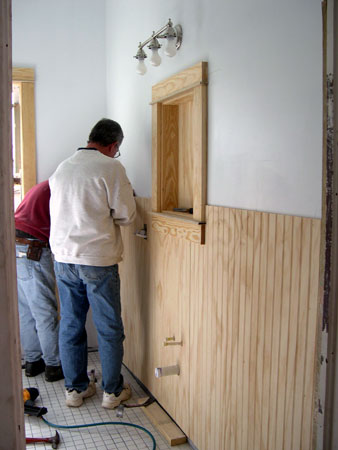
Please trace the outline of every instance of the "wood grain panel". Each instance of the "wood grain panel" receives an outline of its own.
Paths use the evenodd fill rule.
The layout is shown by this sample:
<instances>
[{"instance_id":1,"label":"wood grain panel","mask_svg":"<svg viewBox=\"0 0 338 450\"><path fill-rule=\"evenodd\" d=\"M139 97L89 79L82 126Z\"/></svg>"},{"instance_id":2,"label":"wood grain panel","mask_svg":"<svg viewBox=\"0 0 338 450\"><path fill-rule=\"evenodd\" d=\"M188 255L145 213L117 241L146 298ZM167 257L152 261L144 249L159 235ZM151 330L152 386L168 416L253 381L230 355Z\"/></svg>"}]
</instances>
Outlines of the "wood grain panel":
<instances>
[{"instance_id":1,"label":"wood grain panel","mask_svg":"<svg viewBox=\"0 0 338 450\"><path fill-rule=\"evenodd\" d=\"M161 156L162 160L161 165L161 206L162 210L173 210L173 208L178 207L178 106L174 105L170 106L162 106L162 142L161 146L162 150Z\"/></svg>"},{"instance_id":2,"label":"wood grain panel","mask_svg":"<svg viewBox=\"0 0 338 450\"><path fill-rule=\"evenodd\" d=\"M176 216L168 214L162 214L152 213L151 228L155 231L168 235L174 236L194 243L200 244L204 244L205 240L205 225L183 217L177 218Z\"/></svg>"},{"instance_id":3,"label":"wood grain panel","mask_svg":"<svg viewBox=\"0 0 338 450\"><path fill-rule=\"evenodd\" d=\"M125 358L127 365L149 388L200 450L238 450L311 449L316 372L318 312L320 220L208 206L206 210L206 243L203 247L151 230L147 241L138 242L133 234L124 229L125 257L122 279L126 335ZM162 362L169 365L177 362L182 368L182 376L156 380L153 373L155 365ZM184 342L184 346L162 349L163 336L172 333ZM147 200L138 199L139 213L144 215L151 202Z\"/></svg>"}]
</instances>

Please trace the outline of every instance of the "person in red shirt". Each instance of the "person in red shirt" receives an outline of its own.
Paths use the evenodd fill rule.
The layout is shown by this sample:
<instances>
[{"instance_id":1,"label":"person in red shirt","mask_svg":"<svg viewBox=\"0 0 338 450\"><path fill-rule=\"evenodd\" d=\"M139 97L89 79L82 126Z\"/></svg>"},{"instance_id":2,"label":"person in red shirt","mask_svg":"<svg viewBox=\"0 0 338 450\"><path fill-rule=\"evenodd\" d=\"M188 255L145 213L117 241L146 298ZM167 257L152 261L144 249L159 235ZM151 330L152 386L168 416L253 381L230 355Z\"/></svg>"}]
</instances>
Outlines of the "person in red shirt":
<instances>
[{"instance_id":1,"label":"person in red shirt","mask_svg":"<svg viewBox=\"0 0 338 450\"><path fill-rule=\"evenodd\" d=\"M48 180L38 184L29 190L15 212L17 284L21 343L25 359L25 374L29 377L33 377L45 371L45 380L52 382L64 378L60 361L58 341L59 327L55 286L56 286L52 255L49 245L50 221L49 207L50 193Z\"/></svg>"}]
</instances>

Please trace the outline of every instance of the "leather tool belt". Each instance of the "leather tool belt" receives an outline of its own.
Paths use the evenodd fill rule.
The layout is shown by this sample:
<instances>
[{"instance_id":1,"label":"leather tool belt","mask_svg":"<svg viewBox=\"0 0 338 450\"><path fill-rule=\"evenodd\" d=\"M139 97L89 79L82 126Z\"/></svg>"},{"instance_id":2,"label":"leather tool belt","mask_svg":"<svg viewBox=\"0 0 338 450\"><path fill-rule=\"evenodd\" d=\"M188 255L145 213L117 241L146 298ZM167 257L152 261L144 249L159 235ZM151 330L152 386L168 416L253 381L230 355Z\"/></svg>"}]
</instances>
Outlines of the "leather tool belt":
<instances>
[{"instance_id":1,"label":"leather tool belt","mask_svg":"<svg viewBox=\"0 0 338 450\"><path fill-rule=\"evenodd\" d=\"M21 244L28 245L27 253L26 255L27 259L30 259L35 261L39 261L41 257L43 248L49 248L49 243L38 240L29 239L21 237L16 237L15 239L16 243Z\"/></svg>"}]
</instances>

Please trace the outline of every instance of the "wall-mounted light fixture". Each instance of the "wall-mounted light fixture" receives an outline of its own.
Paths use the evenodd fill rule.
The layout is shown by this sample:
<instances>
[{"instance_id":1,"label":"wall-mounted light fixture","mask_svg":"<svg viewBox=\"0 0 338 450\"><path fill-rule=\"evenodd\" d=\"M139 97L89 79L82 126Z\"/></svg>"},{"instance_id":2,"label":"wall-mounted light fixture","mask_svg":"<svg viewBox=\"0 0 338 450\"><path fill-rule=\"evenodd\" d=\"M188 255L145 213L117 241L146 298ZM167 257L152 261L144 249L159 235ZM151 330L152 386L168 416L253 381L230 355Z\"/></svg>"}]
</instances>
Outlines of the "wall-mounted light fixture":
<instances>
[{"instance_id":1,"label":"wall-mounted light fixture","mask_svg":"<svg viewBox=\"0 0 338 450\"><path fill-rule=\"evenodd\" d=\"M148 44L148 48L150 49L152 54L150 59L150 63L154 66L160 65L161 61L161 57L157 51L162 47L158 40L159 39L166 39L166 44L164 50L165 55L170 57L175 56L176 52L180 47L182 42L182 27L179 25L173 26L171 18L166 25L156 32L154 31L151 37L147 38L142 44L140 41L138 48L137 54L134 56L138 61L136 72L143 76L147 70L144 60L148 57L142 48Z\"/></svg>"}]
</instances>

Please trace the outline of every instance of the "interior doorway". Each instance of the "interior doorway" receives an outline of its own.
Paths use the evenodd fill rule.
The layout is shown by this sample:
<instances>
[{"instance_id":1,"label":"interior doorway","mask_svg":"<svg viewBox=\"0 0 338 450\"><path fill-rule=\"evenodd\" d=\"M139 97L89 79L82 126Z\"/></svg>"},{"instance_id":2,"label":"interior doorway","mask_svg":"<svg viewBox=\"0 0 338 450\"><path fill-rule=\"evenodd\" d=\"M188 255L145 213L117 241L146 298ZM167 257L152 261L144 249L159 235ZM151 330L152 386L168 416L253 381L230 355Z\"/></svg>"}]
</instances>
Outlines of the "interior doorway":
<instances>
[{"instance_id":1,"label":"interior doorway","mask_svg":"<svg viewBox=\"0 0 338 450\"><path fill-rule=\"evenodd\" d=\"M36 149L35 126L35 78L34 69L30 68L12 68L12 146L13 168L14 198L14 210L21 201L28 190L36 184Z\"/></svg>"}]
</instances>

